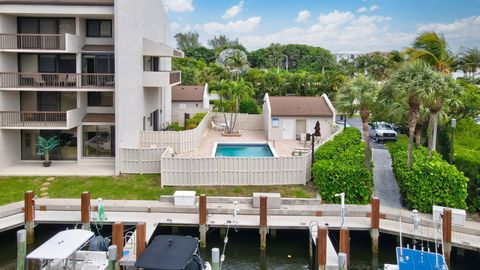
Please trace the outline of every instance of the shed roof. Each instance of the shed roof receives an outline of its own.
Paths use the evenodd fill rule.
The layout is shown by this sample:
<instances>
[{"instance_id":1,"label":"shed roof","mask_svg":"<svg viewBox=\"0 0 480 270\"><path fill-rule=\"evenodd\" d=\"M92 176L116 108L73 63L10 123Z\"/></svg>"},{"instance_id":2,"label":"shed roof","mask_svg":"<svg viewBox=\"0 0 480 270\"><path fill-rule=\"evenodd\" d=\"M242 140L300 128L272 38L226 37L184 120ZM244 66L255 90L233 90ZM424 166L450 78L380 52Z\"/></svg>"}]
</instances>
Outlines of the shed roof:
<instances>
[{"instance_id":1,"label":"shed roof","mask_svg":"<svg viewBox=\"0 0 480 270\"><path fill-rule=\"evenodd\" d=\"M269 100L271 108L271 115L274 116L333 116L333 113L323 96L313 96L315 97L307 96L269 96Z\"/></svg>"},{"instance_id":2,"label":"shed roof","mask_svg":"<svg viewBox=\"0 0 480 270\"><path fill-rule=\"evenodd\" d=\"M172 101L175 102L202 102L205 89L205 85L192 85L188 86L184 85L177 85L172 87Z\"/></svg>"}]
</instances>

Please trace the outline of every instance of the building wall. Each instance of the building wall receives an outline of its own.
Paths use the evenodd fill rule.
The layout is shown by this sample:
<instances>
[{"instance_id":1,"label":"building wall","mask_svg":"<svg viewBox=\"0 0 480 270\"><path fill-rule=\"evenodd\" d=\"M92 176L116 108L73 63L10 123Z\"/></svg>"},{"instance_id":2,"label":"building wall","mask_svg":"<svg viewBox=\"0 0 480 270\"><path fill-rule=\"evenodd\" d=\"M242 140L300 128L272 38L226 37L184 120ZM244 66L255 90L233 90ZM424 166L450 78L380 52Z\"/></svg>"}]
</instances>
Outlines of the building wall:
<instances>
[{"instance_id":1,"label":"building wall","mask_svg":"<svg viewBox=\"0 0 480 270\"><path fill-rule=\"evenodd\" d=\"M116 74L115 78L116 92L115 96L116 132L116 145L118 154L120 147L130 148L138 146L140 130L143 131L143 117L147 115L143 109L145 105L146 93L143 86L143 37L153 41L168 44L170 43L170 26L163 6L161 0L147 0L141 1L121 0L117 0L114 7L115 21L115 66ZM170 87L166 87L162 92L162 101L166 104L171 101L171 91ZM170 115L168 111L171 108L164 108L164 117L169 119ZM117 157L116 168L116 172L119 173L118 158Z\"/></svg>"},{"instance_id":2,"label":"building wall","mask_svg":"<svg viewBox=\"0 0 480 270\"><path fill-rule=\"evenodd\" d=\"M319 121L320 123L321 138L325 140L325 139L329 138L332 133L333 135L333 125L334 123L332 117L286 117L282 116L278 117L272 116L271 119L275 118L279 118L279 128L272 128L272 119L268 125L270 132L270 140L281 140L285 138L283 138L283 130L285 125L285 121L291 120L293 124L292 125L292 131L289 137L284 139L291 140L296 140L296 120L306 120L306 129L303 133L313 133L316 122Z\"/></svg>"},{"instance_id":3,"label":"building wall","mask_svg":"<svg viewBox=\"0 0 480 270\"><path fill-rule=\"evenodd\" d=\"M199 102L172 102L172 109L189 108L203 108L204 105L202 101L197 101Z\"/></svg>"}]
</instances>

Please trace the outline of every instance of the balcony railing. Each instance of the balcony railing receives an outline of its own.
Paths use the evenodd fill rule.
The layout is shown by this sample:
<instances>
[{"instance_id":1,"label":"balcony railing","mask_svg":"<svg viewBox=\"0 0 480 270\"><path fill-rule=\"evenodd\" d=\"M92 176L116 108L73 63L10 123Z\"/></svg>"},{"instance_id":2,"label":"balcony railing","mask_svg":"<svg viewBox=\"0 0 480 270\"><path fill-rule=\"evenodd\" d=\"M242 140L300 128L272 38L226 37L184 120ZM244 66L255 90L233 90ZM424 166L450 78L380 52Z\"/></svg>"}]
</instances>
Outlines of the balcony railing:
<instances>
[{"instance_id":1,"label":"balcony railing","mask_svg":"<svg viewBox=\"0 0 480 270\"><path fill-rule=\"evenodd\" d=\"M32 112L22 111L2 111L0 114L0 127L67 127L67 112L40 112L36 111Z\"/></svg>"},{"instance_id":2,"label":"balcony railing","mask_svg":"<svg viewBox=\"0 0 480 270\"><path fill-rule=\"evenodd\" d=\"M114 74L86 73L12 73L4 72L0 74L0 88L114 88Z\"/></svg>"},{"instance_id":3,"label":"balcony railing","mask_svg":"<svg viewBox=\"0 0 480 270\"><path fill-rule=\"evenodd\" d=\"M179 71L173 71L171 72L170 73L169 79L170 81L170 85L177 84L181 83L181 72Z\"/></svg>"},{"instance_id":4,"label":"balcony railing","mask_svg":"<svg viewBox=\"0 0 480 270\"><path fill-rule=\"evenodd\" d=\"M65 35L55 34L0 34L0 49L9 50L66 50L66 39Z\"/></svg>"}]
</instances>

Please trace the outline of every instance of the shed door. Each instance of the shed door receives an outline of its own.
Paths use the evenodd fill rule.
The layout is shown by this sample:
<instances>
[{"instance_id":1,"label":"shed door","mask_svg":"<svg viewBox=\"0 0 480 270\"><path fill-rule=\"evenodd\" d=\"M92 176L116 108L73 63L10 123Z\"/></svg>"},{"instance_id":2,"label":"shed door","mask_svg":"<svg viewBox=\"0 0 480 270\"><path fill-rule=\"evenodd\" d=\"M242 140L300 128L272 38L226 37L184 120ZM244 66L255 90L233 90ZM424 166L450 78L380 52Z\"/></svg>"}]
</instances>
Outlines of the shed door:
<instances>
[{"instance_id":1,"label":"shed door","mask_svg":"<svg viewBox=\"0 0 480 270\"><path fill-rule=\"evenodd\" d=\"M304 119L297 119L296 122L296 138L298 141L301 137L301 134L304 133L306 133L306 120Z\"/></svg>"},{"instance_id":2,"label":"shed door","mask_svg":"<svg viewBox=\"0 0 480 270\"><path fill-rule=\"evenodd\" d=\"M292 137L293 131L293 120L289 119L291 120L283 120L283 139L287 140L291 140L293 136Z\"/></svg>"}]
</instances>

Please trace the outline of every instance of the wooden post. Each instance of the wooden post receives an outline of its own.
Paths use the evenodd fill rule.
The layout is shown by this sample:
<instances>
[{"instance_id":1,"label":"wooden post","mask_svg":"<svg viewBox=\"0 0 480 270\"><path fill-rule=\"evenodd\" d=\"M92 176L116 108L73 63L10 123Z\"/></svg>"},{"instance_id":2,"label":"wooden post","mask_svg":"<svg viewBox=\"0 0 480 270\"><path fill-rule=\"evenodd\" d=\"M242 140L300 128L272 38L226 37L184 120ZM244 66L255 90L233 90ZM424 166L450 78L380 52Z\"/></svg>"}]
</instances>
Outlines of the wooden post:
<instances>
[{"instance_id":1,"label":"wooden post","mask_svg":"<svg viewBox=\"0 0 480 270\"><path fill-rule=\"evenodd\" d=\"M260 249L266 249L266 244L267 226L267 197L265 196L261 196L260 199Z\"/></svg>"},{"instance_id":2,"label":"wooden post","mask_svg":"<svg viewBox=\"0 0 480 270\"><path fill-rule=\"evenodd\" d=\"M205 194L201 194L199 198L199 223L200 243L200 247L206 247L206 239L207 225L206 227L207 219L207 213L206 196Z\"/></svg>"},{"instance_id":3,"label":"wooden post","mask_svg":"<svg viewBox=\"0 0 480 270\"><path fill-rule=\"evenodd\" d=\"M143 253L145 249L146 245L146 224L144 223L138 223L136 226L136 255L137 261Z\"/></svg>"},{"instance_id":4,"label":"wooden post","mask_svg":"<svg viewBox=\"0 0 480 270\"><path fill-rule=\"evenodd\" d=\"M25 268L25 262L27 246L26 241L26 236L27 234L25 229L20 229L22 230L17 231L17 265L16 269L19 270L24 270Z\"/></svg>"},{"instance_id":5,"label":"wooden post","mask_svg":"<svg viewBox=\"0 0 480 270\"><path fill-rule=\"evenodd\" d=\"M442 219L443 225L443 240L444 244L443 249L444 253L445 261L450 268L450 263L451 243L452 223L452 210L449 208L444 208L443 211L443 215Z\"/></svg>"},{"instance_id":6,"label":"wooden post","mask_svg":"<svg viewBox=\"0 0 480 270\"><path fill-rule=\"evenodd\" d=\"M81 195L81 217L82 229L86 230L90 230L90 193L88 192L83 192Z\"/></svg>"},{"instance_id":7,"label":"wooden post","mask_svg":"<svg viewBox=\"0 0 480 270\"><path fill-rule=\"evenodd\" d=\"M112 231L112 245L118 246L117 247L117 261L121 260L124 244L124 236L123 231L124 233L124 228L123 223L121 223L117 222L113 224Z\"/></svg>"},{"instance_id":8,"label":"wooden post","mask_svg":"<svg viewBox=\"0 0 480 270\"><path fill-rule=\"evenodd\" d=\"M350 257L350 244L349 229L347 228L343 228L343 226L340 230L340 236L339 249L339 253L345 253L347 257L346 260L347 267L349 265Z\"/></svg>"},{"instance_id":9,"label":"wooden post","mask_svg":"<svg viewBox=\"0 0 480 270\"><path fill-rule=\"evenodd\" d=\"M27 244L33 244L34 240L34 219L35 211L34 200L35 192L33 191L26 191L24 195L24 218L25 228L27 232Z\"/></svg>"},{"instance_id":10,"label":"wooden post","mask_svg":"<svg viewBox=\"0 0 480 270\"><path fill-rule=\"evenodd\" d=\"M372 251L374 254L378 254L378 247L379 229L380 209L380 202L379 198L375 197L371 199L371 233L372 247Z\"/></svg>"},{"instance_id":11,"label":"wooden post","mask_svg":"<svg viewBox=\"0 0 480 270\"><path fill-rule=\"evenodd\" d=\"M327 245L328 229L324 226L319 226L318 228L317 241L317 260L318 270L324 270L326 269L327 249Z\"/></svg>"}]
</instances>

